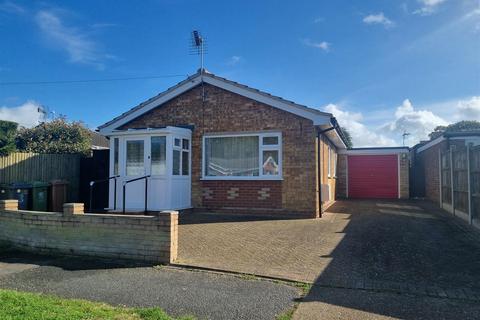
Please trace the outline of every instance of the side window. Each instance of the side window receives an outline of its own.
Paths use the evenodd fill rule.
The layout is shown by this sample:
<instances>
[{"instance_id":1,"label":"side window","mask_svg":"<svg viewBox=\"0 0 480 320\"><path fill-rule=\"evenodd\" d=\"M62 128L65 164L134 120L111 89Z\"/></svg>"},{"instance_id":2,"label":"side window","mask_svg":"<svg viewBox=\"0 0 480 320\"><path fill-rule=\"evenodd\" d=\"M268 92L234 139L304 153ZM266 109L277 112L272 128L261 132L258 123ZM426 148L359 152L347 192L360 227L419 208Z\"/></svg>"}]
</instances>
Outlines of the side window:
<instances>
[{"instance_id":1,"label":"side window","mask_svg":"<svg viewBox=\"0 0 480 320\"><path fill-rule=\"evenodd\" d=\"M179 175L188 176L190 173L190 161L189 157L190 151L190 141L187 139L174 138L173 151L173 164L172 175Z\"/></svg>"},{"instance_id":2,"label":"side window","mask_svg":"<svg viewBox=\"0 0 480 320\"><path fill-rule=\"evenodd\" d=\"M114 166L113 171L114 175L118 175L119 173L119 138L114 138L114 151L113 149L114 155Z\"/></svg>"}]
</instances>

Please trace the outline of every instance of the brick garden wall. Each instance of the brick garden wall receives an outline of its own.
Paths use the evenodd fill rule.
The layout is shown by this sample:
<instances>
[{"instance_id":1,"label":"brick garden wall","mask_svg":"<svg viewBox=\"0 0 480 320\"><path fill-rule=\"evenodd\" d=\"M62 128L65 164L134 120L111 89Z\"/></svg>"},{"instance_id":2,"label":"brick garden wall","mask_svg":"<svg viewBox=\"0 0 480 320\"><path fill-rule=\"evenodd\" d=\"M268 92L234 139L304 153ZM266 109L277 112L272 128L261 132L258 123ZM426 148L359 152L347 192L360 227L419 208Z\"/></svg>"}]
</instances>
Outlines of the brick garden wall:
<instances>
[{"instance_id":1,"label":"brick garden wall","mask_svg":"<svg viewBox=\"0 0 480 320\"><path fill-rule=\"evenodd\" d=\"M190 90L124 125L119 129L190 125L195 126L192 135L192 205L197 209L206 209L223 205L226 208L245 208L260 209L270 208L277 212L306 214L312 216L316 215L315 129L312 121L205 83L206 101L202 103L202 88L198 86ZM283 144L283 181L250 181L246 183L235 181L216 183L201 180L202 146L202 136L207 133L235 133L265 131L281 131Z\"/></svg>"},{"instance_id":2,"label":"brick garden wall","mask_svg":"<svg viewBox=\"0 0 480 320\"><path fill-rule=\"evenodd\" d=\"M178 242L178 213L174 212L161 213L157 216L130 216L103 214L70 214L24 211L19 211L3 207L0 211L0 242L6 243L19 248L39 253L77 255L119 259L130 259L158 263L170 263L176 259Z\"/></svg>"}]
</instances>

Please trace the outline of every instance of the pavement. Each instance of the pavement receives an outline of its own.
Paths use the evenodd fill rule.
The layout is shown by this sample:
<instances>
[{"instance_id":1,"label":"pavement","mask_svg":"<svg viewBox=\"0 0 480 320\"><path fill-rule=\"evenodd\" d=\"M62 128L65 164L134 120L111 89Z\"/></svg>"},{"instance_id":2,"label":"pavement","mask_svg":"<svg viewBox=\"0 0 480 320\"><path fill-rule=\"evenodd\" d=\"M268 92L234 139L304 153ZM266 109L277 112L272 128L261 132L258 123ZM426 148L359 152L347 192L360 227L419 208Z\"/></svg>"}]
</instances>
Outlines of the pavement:
<instances>
[{"instance_id":1,"label":"pavement","mask_svg":"<svg viewBox=\"0 0 480 320\"><path fill-rule=\"evenodd\" d=\"M299 289L289 285L254 279L246 279L230 275L183 270L167 267L158 267L135 265L124 265L116 263L85 259L45 257L10 251L0 253L0 288L51 294L67 298L77 298L104 302L114 305L134 307L160 307L173 316L194 315L200 319L274 319L294 306L294 302L300 295Z\"/></svg>"}]
</instances>

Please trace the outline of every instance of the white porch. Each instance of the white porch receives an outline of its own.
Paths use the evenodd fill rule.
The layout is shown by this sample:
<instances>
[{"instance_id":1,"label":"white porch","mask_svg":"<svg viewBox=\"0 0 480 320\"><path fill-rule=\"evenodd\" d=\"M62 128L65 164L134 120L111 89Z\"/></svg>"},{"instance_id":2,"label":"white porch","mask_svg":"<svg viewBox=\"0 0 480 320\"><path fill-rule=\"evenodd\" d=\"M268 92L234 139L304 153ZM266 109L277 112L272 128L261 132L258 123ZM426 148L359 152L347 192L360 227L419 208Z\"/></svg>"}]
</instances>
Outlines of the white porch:
<instances>
[{"instance_id":1,"label":"white porch","mask_svg":"<svg viewBox=\"0 0 480 320\"><path fill-rule=\"evenodd\" d=\"M124 130L115 130L109 134L110 140L110 177L116 177L109 180L109 211L123 211L130 212L172 210L191 208L191 129L169 126L162 128L132 129Z\"/></svg>"}]
</instances>

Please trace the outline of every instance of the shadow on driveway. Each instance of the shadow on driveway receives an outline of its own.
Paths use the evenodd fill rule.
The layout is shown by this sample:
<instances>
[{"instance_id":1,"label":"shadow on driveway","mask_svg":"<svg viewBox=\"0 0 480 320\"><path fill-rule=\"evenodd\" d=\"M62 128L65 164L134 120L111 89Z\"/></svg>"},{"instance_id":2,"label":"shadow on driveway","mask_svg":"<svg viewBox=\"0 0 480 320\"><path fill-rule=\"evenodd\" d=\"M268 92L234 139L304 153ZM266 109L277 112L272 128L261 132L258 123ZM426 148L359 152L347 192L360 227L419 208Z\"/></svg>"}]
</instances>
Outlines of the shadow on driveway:
<instances>
[{"instance_id":1,"label":"shadow on driveway","mask_svg":"<svg viewBox=\"0 0 480 320\"><path fill-rule=\"evenodd\" d=\"M338 202L328 210L334 214L341 214L349 221L341 232L343 238L326 258L330 258L330 262L318 277L308 295L303 299L295 315L295 319L380 319L388 317L406 319L480 319L480 243L477 232L462 227L430 203L419 201L365 201L351 200ZM342 313L342 317L334 316Z\"/></svg>"}]
</instances>

